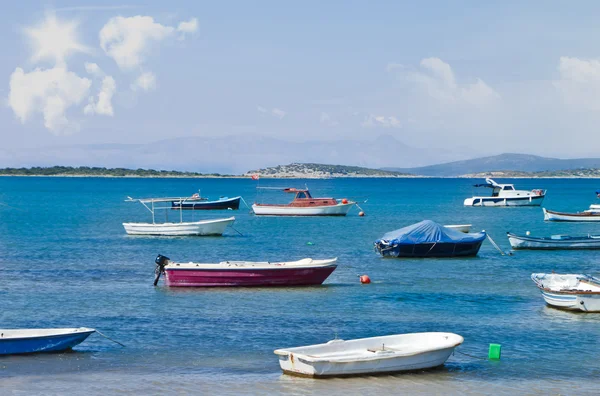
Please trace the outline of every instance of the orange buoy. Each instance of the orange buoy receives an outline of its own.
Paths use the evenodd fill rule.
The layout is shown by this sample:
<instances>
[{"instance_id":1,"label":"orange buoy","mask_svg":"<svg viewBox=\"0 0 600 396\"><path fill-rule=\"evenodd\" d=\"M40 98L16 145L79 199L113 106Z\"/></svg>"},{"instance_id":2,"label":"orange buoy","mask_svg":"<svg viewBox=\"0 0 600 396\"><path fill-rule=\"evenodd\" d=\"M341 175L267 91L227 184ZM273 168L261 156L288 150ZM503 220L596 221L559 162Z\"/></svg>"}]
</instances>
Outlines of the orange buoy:
<instances>
[{"instance_id":1,"label":"orange buoy","mask_svg":"<svg viewBox=\"0 0 600 396\"><path fill-rule=\"evenodd\" d=\"M348 202L349 201L345 198L343 199L342 200L342 204L347 204Z\"/></svg>"},{"instance_id":2,"label":"orange buoy","mask_svg":"<svg viewBox=\"0 0 600 396\"><path fill-rule=\"evenodd\" d=\"M366 214L362 211L360 211L358 215L361 217L362 217Z\"/></svg>"},{"instance_id":3,"label":"orange buoy","mask_svg":"<svg viewBox=\"0 0 600 396\"><path fill-rule=\"evenodd\" d=\"M368 275L362 275L359 277L360 279L361 284L367 284L371 283L371 281Z\"/></svg>"}]
</instances>

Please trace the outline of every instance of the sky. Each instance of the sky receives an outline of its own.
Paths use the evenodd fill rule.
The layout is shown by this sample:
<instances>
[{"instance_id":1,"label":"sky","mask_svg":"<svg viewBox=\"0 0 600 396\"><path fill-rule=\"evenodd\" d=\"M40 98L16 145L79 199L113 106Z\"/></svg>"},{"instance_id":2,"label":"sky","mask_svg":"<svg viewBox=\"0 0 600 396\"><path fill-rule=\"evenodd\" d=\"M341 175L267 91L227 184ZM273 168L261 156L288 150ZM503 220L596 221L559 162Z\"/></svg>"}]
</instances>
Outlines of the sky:
<instances>
[{"instance_id":1,"label":"sky","mask_svg":"<svg viewBox=\"0 0 600 396\"><path fill-rule=\"evenodd\" d=\"M238 1L72 1L35 2L26 0L4 4L0 20L0 122L3 140L0 165L37 165L40 153L50 147L102 145L142 145L177 138L268 137L291 143L318 142L332 146L341 141L385 141L391 138L422 151L426 162L433 163L441 156L458 159L509 152L566 158L598 157L600 114L600 3L593 1L505 1L501 2L457 1ZM227 157L227 150L214 154ZM60 154L51 161L61 162Z\"/></svg>"}]
</instances>

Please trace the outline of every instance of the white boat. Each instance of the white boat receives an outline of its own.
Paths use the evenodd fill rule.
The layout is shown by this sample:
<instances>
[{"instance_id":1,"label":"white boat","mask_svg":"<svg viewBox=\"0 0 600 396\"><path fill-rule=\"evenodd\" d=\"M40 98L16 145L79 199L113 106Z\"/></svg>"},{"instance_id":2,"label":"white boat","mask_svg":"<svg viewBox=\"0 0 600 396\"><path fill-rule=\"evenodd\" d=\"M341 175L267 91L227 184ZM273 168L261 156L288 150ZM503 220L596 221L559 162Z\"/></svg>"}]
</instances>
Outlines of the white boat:
<instances>
[{"instance_id":1,"label":"white boat","mask_svg":"<svg viewBox=\"0 0 600 396\"><path fill-rule=\"evenodd\" d=\"M541 291L543 298L548 305L558 308L588 312L600 312L600 279L588 275L578 274L555 274L535 273L530 276Z\"/></svg>"},{"instance_id":2,"label":"white boat","mask_svg":"<svg viewBox=\"0 0 600 396\"><path fill-rule=\"evenodd\" d=\"M484 187L493 188L492 196L475 196L464 200L464 206L539 206L541 205L546 194L546 190L540 189L535 189L530 191L524 190L516 190L513 184L499 184L490 178L486 178L486 184L478 184L474 187Z\"/></svg>"},{"instance_id":3,"label":"white boat","mask_svg":"<svg viewBox=\"0 0 600 396\"><path fill-rule=\"evenodd\" d=\"M591 222L600 221L600 205L590 205L590 209L586 210L582 212L572 213L558 212L549 210L542 208L544 215L544 220L547 221L579 222Z\"/></svg>"},{"instance_id":4,"label":"white boat","mask_svg":"<svg viewBox=\"0 0 600 396\"><path fill-rule=\"evenodd\" d=\"M128 197L127 202L139 202L152 214L152 223L135 222L123 223L126 233L130 235L165 236L215 236L222 235L227 227L234 223L235 217L231 217L216 219L208 219L196 221L183 221L183 209L181 205L177 208L179 213L179 222L168 222L168 214L172 209L172 202L184 198L155 198L135 199ZM165 210L167 221L158 224L155 219L156 210ZM156 206L157 203L168 203L168 206Z\"/></svg>"},{"instance_id":5,"label":"white boat","mask_svg":"<svg viewBox=\"0 0 600 396\"><path fill-rule=\"evenodd\" d=\"M90 335L95 332L95 329L89 328L55 328L53 329L0 329L0 355L7 355L26 354L48 352L58 352L70 349L84 341Z\"/></svg>"},{"instance_id":6,"label":"white boat","mask_svg":"<svg viewBox=\"0 0 600 396\"><path fill-rule=\"evenodd\" d=\"M357 203L346 199L339 200L334 198L313 198L308 189L259 187L261 189L272 189L295 194L293 201L287 204L276 204L254 203L252 209L255 215L280 216L346 216L349 210Z\"/></svg>"},{"instance_id":7,"label":"white boat","mask_svg":"<svg viewBox=\"0 0 600 396\"><path fill-rule=\"evenodd\" d=\"M465 233L469 233L472 225L470 224L463 224L461 225L444 225L445 228L453 229L454 230Z\"/></svg>"},{"instance_id":8,"label":"white boat","mask_svg":"<svg viewBox=\"0 0 600 396\"><path fill-rule=\"evenodd\" d=\"M227 227L234 223L236 217L231 217L222 219L204 220L193 222L163 223L123 223L126 233L130 235L145 235L168 236L215 236L222 235Z\"/></svg>"},{"instance_id":9,"label":"white boat","mask_svg":"<svg viewBox=\"0 0 600 396\"><path fill-rule=\"evenodd\" d=\"M452 353L464 340L460 335L440 332L401 334L351 340L346 341L337 339L322 344L275 350L274 353L279 356L280 368L287 374L320 378L327 377L365 375L427 369L443 365Z\"/></svg>"},{"instance_id":10,"label":"white boat","mask_svg":"<svg viewBox=\"0 0 600 396\"><path fill-rule=\"evenodd\" d=\"M588 249L600 249L600 235L569 236L567 235L553 235L549 237L532 237L528 235L517 235L509 232L507 235L512 248L517 249L548 250L565 250Z\"/></svg>"}]
</instances>

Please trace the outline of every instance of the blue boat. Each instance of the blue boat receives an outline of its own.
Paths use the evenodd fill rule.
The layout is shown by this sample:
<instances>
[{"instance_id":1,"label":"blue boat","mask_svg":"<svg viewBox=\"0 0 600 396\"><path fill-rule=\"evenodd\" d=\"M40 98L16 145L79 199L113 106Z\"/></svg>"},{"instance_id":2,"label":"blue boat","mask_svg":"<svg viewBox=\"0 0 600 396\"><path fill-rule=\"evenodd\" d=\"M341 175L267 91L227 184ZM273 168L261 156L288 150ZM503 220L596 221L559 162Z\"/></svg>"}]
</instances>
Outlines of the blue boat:
<instances>
[{"instance_id":1,"label":"blue boat","mask_svg":"<svg viewBox=\"0 0 600 396\"><path fill-rule=\"evenodd\" d=\"M451 229L430 220L425 220L418 223L393 231L387 233L375 242L375 247L380 254L385 257L465 257L477 255L483 241L486 237L486 232L474 233L465 233Z\"/></svg>"},{"instance_id":2,"label":"blue boat","mask_svg":"<svg viewBox=\"0 0 600 396\"><path fill-rule=\"evenodd\" d=\"M172 209L195 210L238 210L240 204L241 196L231 198L227 197L222 197L217 200L209 200L206 198L200 197L197 193L195 195L189 198L183 198L172 201Z\"/></svg>"},{"instance_id":3,"label":"blue boat","mask_svg":"<svg viewBox=\"0 0 600 396\"><path fill-rule=\"evenodd\" d=\"M87 328L58 328L54 329L0 329L0 355L26 354L48 352L58 352L70 349L84 341L90 335L95 332L95 329Z\"/></svg>"}]
</instances>

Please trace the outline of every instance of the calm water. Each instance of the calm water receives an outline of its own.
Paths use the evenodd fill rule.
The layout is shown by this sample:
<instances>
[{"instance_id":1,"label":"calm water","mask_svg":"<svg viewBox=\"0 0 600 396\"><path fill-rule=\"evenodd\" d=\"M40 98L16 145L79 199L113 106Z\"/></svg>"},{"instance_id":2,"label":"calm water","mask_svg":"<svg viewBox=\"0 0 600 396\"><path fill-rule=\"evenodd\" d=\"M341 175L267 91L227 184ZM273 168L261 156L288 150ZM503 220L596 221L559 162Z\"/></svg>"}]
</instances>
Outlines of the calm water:
<instances>
[{"instance_id":1,"label":"calm water","mask_svg":"<svg viewBox=\"0 0 600 396\"><path fill-rule=\"evenodd\" d=\"M571 313L547 308L529 276L533 272L598 273L598 252L519 252L503 257L486 241L476 259L383 260L372 251L372 242L386 232L427 218L446 224L472 223L475 230L485 229L503 249L510 249L504 232L530 232L534 235L600 233L600 225L544 223L541 208L464 208L461 201L474 194L473 180L450 179L306 180L315 195L364 199L365 218L354 209L347 218L255 218L245 209L234 212L237 222L225 237L162 238L125 236L122 221L146 221L150 216L140 204L123 202L126 197L189 195L201 188L204 196L241 195L250 203L256 198L255 182L250 180L45 178L0 178L0 201L10 207L0 206L0 326L6 328L33 327L93 327L126 345L124 349L95 334L71 353L0 358L0 386L11 393L219 393L294 394L403 393L586 393L593 393L600 379L600 314ZM273 349L324 342L337 336L345 339L419 331L445 331L459 333L466 339L459 351L485 359L489 343L502 343L503 360L495 362L454 354L443 369L415 374L317 381L281 375ZM323 286L306 288L179 290L153 286L154 258L158 252L178 261L269 260L339 257L339 267ZM576 212L588 207L600 182L596 180L515 180L517 189L547 188L546 208ZM260 180L261 185L302 186L305 181ZM195 212L195 218L230 216L230 212ZM374 283L360 286L357 275L367 273ZM277 193L265 193L261 198L277 200Z\"/></svg>"}]
</instances>

